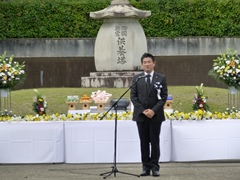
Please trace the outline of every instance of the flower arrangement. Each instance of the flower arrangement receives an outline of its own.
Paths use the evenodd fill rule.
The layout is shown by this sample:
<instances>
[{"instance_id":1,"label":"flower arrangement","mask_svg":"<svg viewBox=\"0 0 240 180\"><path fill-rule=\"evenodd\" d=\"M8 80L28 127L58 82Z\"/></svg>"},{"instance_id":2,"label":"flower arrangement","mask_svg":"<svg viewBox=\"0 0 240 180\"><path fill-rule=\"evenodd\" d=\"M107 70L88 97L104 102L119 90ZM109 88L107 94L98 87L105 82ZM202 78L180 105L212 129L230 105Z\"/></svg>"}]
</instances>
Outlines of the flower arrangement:
<instances>
[{"instance_id":1,"label":"flower arrangement","mask_svg":"<svg viewBox=\"0 0 240 180\"><path fill-rule=\"evenodd\" d=\"M19 116L11 116L13 117L7 116L0 116L0 121L75 121L94 120L98 120L107 112L97 113L93 113L85 112L87 113L71 114L61 114L57 113L50 115L46 115L40 116L39 114L35 115L27 115L23 117ZM122 111L124 112L119 112L117 115L117 120L132 120L132 112ZM115 112L110 112L101 120L115 120L115 116L116 116Z\"/></svg>"},{"instance_id":2,"label":"flower arrangement","mask_svg":"<svg viewBox=\"0 0 240 180\"><path fill-rule=\"evenodd\" d=\"M13 111L9 111L9 113L6 109L5 111L0 111L0 118L5 118L9 119L15 115L11 112Z\"/></svg>"},{"instance_id":3,"label":"flower arrangement","mask_svg":"<svg viewBox=\"0 0 240 180\"><path fill-rule=\"evenodd\" d=\"M34 95L33 102L34 100L33 105L33 111L37 113L37 114L41 116L41 115L45 115L46 114L47 104L46 97L41 95L37 89L34 89L34 91L36 95L35 97Z\"/></svg>"},{"instance_id":4,"label":"flower arrangement","mask_svg":"<svg viewBox=\"0 0 240 180\"><path fill-rule=\"evenodd\" d=\"M222 117L220 118L221 117L216 117L216 114L218 114L218 112L215 112L215 114L210 112L211 111L205 111L200 109L192 112L187 113L183 112L175 111L172 113L165 113L166 119L173 120L203 120L218 119L222 119Z\"/></svg>"},{"instance_id":5,"label":"flower arrangement","mask_svg":"<svg viewBox=\"0 0 240 180\"><path fill-rule=\"evenodd\" d=\"M12 116L8 115L0 116L0 122L3 121L11 122L14 121L20 122L25 121L77 121L94 120L98 120L103 116L105 112L99 113L92 113L86 112L88 113L76 114L61 114L57 113L50 115L44 115L42 116L38 114L36 115L27 115L23 117L14 115ZM165 112L166 121L167 120L223 120L240 119L240 110L234 109L226 109L226 111L222 112L215 112L205 111L200 109L195 111L194 111L186 113L186 112L175 111L171 113L169 113ZM128 111L122 111L124 112L119 112L117 115L117 120L132 120L132 112ZM115 120L115 113L109 112L104 118L103 120Z\"/></svg>"},{"instance_id":6,"label":"flower arrangement","mask_svg":"<svg viewBox=\"0 0 240 180\"><path fill-rule=\"evenodd\" d=\"M233 86L238 89L240 86L240 58L237 54L237 51L233 51L230 49L228 49L228 54L225 52L215 59L213 61L213 68L209 71L209 75L213 77L217 80L225 84L230 87Z\"/></svg>"},{"instance_id":7,"label":"flower arrangement","mask_svg":"<svg viewBox=\"0 0 240 180\"><path fill-rule=\"evenodd\" d=\"M208 111L209 109L209 107L207 103L206 102L207 97L205 95L204 97L203 82L200 86L196 86L197 95L196 93L195 96L195 97L193 101L193 107L192 105L193 110L200 110L198 109Z\"/></svg>"},{"instance_id":8,"label":"flower arrangement","mask_svg":"<svg viewBox=\"0 0 240 180\"><path fill-rule=\"evenodd\" d=\"M107 102L112 95L113 94L110 94L103 90L104 91L99 90L98 91L92 92L91 97L95 102L95 103L100 102Z\"/></svg>"},{"instance_id":9,"label":"flower arrangement","mask_svg":"<svg viewBox=\"0 0 240 180\"><path fill-rule=\"evenodd\" d=\"M166 119L171 120L223 120L240 119L240 110L234 109L236 108L231 109L227 108L224 112L213 112L202 110L201 109L191 112L187 113L185 112L175 111L172 113L165 113L165 115Z\"/></svg>"},{"instance_id":10,"label":"flower arrangement","mask_svg":"<svg viewBox=\"0 0 240 180\"><path fill-rule=\"evenodd\" d=\"M15 87L17 85L22 83L25 78L25 74L24 67L25 67L24 63L20 64L17 62L13 61L14 56L12 54L10 57L6 57L6 52L4 52L0 58L0 88L7 88L11 89Z\"/></svg>"}]
</instances>

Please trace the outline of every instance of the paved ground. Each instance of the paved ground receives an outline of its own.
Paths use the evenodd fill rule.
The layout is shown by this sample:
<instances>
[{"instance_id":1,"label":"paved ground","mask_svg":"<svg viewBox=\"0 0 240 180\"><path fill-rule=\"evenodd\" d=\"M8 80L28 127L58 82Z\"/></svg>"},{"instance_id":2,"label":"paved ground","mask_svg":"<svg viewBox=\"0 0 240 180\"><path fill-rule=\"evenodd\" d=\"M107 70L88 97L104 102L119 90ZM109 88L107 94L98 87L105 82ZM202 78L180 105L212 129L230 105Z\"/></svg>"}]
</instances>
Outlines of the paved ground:
<instances>
[{"instance_id":1,"label":"paved ground","mask_svg":"<svg viewBox=\"0 0 240 180\"><path fill-rule=\"evenodd\" d=\"M141 172L141 164L116 164L116 167L119 172L114 173L105 179L121 179L125 180L144 179L148 180L149 179L174 180L240 180L240 162L234 162L208 162L174 163L160 163L161 169L161 177L154 177L150 176L146 177L138 177L131 175L122 174L121 172L137 175ZM112 164L14 164L16 165L0 164L0 180L67 180L92 180L103 179L103 176L100 176L101 173L111 172L113 170L111 168Z\"/></svg>"}]
</instances>

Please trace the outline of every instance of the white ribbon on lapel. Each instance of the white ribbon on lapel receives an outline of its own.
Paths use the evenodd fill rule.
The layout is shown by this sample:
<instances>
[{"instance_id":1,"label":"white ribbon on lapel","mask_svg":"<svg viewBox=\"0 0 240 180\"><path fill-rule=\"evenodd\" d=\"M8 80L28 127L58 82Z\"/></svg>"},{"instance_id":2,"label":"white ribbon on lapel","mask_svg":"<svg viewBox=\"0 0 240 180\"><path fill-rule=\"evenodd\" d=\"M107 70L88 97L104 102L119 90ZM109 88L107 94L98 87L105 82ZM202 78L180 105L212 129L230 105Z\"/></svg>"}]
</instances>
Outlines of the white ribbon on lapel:
<instances>
[{"instance_id":1,"label":"white ribbon on lapel","mask_svg":"<svg viewBox=\"0 0 240 180\"><path fill-rule=\"evenodd\" d=\"M158 100L162 99L160 95L161 94L161 90L162 86L160 83L161 82L157 82L154 84L154 88L157 90L157 94Z\"/></svg>"}]
</instances>

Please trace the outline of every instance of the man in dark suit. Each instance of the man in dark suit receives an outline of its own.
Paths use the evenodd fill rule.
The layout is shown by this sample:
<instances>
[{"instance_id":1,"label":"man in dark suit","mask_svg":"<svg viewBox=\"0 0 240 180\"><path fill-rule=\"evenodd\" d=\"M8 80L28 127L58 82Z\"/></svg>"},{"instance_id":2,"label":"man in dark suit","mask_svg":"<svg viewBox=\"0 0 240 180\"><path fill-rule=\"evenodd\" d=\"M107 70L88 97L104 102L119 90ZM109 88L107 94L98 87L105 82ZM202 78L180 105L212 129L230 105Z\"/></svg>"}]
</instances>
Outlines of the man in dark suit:
<instances>
[{"instance_id":1,"label":"man in dark suit","mask_svg":"<svg viewBox=\"0 0 240 180\"><path fill-rule=\"evenodd\" d=\"M153 71L156 63L153 55L146 53L141 56L141 64L144 71L143 73L136 75L133 79L132 86L130 94L131 100L134 106L133 119L137 124L140 141L141 153L142 166L142 170L141 176L146 176L150 175L150 170L152 170L152 176L160 176L159 170L160 168L159 164L160 152L159 139L161 127L162 122L165 120L164 111L164 105L167 99L168 93L167 85L165 76Z\"/></svg>"}]
</instances>

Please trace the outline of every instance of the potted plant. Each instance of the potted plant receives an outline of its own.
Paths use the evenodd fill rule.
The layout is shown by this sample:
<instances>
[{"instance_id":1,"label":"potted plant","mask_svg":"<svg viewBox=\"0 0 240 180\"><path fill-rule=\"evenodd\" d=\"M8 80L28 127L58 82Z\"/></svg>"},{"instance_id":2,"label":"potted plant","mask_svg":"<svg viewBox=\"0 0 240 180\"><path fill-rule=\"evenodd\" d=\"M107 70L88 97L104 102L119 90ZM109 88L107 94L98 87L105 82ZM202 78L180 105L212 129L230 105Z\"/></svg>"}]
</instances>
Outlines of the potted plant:
<instances>
[{"instance_id":1,"label":"potted plant","mask_svg":"<svg viewBox=\"0 0 240 180\"><path fill-rule=\"evenodd\" d=\"M33 111L39 115L41 116L46 114L47 104L46 97L42 95L41 94L37 89L34 89L35 95L33 98L33 102L32 107L33 105Z\"/></svg>"},{"instance_id":2,"label":"potted plant","mask_svg":"<svg viewBox=\"0 0 240 180\"><path fill-rule=\"evenodd\" d=\"M209 111L209 107L207 103L206 103L208 96L207 98L204 94L203 86L203 84L202 82L200 86L196 86L197 95L196 93L193 101L193 107L192 105L193 110L196 110Z\"/></svg>"}]
</instances>

